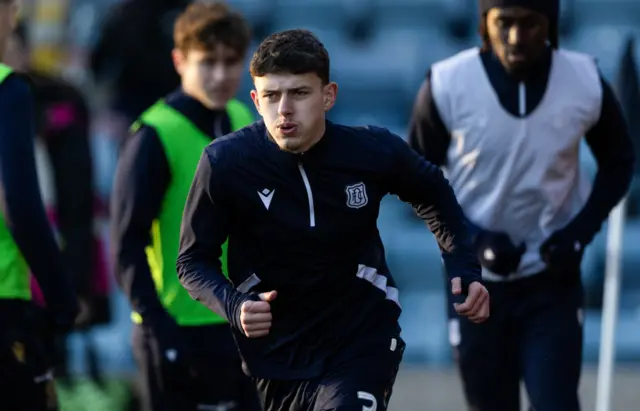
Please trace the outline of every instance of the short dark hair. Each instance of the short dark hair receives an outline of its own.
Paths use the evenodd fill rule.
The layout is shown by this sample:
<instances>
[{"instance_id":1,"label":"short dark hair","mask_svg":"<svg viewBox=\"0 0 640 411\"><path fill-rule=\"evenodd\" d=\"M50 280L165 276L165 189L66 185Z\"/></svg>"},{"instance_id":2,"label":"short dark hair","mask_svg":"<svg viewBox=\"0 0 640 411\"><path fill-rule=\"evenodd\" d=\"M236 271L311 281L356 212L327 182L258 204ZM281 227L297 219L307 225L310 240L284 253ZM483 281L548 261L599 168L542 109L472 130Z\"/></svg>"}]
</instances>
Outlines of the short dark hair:
<instances>
[{"instance_id":1,"label":"short dark hair","mask_svg":"<svg viewBox=\"0 0 640 411\"><path fill-rule=\"evenodd\" d=\"M330 82L330 60L327 50L320 40L310 31L302 29L295 29L280 32L270 35L259 45L252 58L250 65L250 72L252 77L260 77L267 74L280 73L300 74L311 73L317 74L325 85Z\"/></svg>"},{"instance_id":2,"label":"short dark hair","mask_svg":"<svg viewBox=\"0 0 640 411\"><path fill-rule=\"evenodd\" d=\"M205 51L213 49L217 44L221 43L229 47L242 56L247 52L251 39L251 31L247 22L242 15L232 10L223 2L203 3L196 2L188 6L185 11L178 16L174 29L174 41L175 47L185 53L194 49Z\"/></svg>"},{"instance_id":3,"label":"short dark hair","mask_svg":"<svg viewBox=\"0 0 640 411\"><path fill-rule=\"evenodd\" d=\"M478 34L480 35L482 42L481 51L488 51L491 47L490 41L488 33L487 20L487 13L483 13L480 17L478 28ZM548 39L550 44L553 49L557 49L559 45L559 40L558 23L550 21L549 24L549 30Z\"/></svg>"}]
</instances>

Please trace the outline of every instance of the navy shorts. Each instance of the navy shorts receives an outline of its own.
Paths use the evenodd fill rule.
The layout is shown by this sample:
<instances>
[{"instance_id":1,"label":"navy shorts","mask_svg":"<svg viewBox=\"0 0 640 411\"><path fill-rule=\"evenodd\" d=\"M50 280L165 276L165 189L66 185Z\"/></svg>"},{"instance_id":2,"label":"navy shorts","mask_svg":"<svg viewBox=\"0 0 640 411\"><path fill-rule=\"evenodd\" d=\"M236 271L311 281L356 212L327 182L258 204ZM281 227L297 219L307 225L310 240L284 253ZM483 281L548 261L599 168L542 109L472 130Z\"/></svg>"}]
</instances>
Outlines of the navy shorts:
<instances>
[{"instance_id":1,"label":"navy shorts","mask_svg":"<svg viewBox=\"0 0 640 411\"><path fill-rule=\"evenodd\" d=\"M197 327L182 327L180 331L184 333L191 356L198 361L198 377L188 383L188 391L185 386L173 387L162 382L170 379L164 378L156 366L152 352L153 337L140 326L134 326L132 335L134 355L142 378L142 399L146 409L154 411L190 411L214 409L223 409L231 411L260 411L259 404L254 382L243 373L240 358L228 324Z\"/></svg>"},{"instance_id":2,"label":"navy shorts","mask_svg":"<svg viewBox=\"0 0 640 411\"><path fill-rule=\"evenodd\" d=\"M404 351L405 343L399 336L391 337L386 336L378 339L355 343L335 356L327 367L327 371L319 377L309 380L273 380L257 379L258 392L264 411L386 411Z\"/></svg>"}]
</instances>

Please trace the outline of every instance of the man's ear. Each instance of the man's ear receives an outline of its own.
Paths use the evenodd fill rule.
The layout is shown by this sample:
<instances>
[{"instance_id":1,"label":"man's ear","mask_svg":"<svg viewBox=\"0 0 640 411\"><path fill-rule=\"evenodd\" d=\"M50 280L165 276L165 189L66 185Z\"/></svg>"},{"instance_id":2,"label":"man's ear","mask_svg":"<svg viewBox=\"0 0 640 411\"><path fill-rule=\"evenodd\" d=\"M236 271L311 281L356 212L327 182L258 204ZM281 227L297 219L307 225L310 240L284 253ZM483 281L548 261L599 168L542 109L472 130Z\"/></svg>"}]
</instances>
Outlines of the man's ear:
<instances>
[{"instance_id":1,"label":"man's ear","mask_svg":"<svg viewBox=\"0 0 640 411\"><path fill-rule=\"evenodd\" d=\"M323 87L323 99L324 111L327 112L334 106L336 101L338 89L337 83L331 82Z\"/></svg>"},{"instance_id":2,"label":"man's ear","mask_svg":"<svg viewBox=\"0 0 640 411\"><path fill-rule=\"evenodd\" d=\"M254 88L252 91L251 89L250 95L255 107L257 112L261 115L262 115L260 107L260 105L258 93Z\"/></svg>"},{"instance_id":3,"label":"man's ear","mask_svg":"<svg viewBox=\"0 0 640 411\"><path fill-rule=\"evenodd\" d=\"M186 60L186 55L180 49L174 48L171 54L174 67L178 75L182 76L184 71L183 67Z\"/></svg>"}]
</instances>

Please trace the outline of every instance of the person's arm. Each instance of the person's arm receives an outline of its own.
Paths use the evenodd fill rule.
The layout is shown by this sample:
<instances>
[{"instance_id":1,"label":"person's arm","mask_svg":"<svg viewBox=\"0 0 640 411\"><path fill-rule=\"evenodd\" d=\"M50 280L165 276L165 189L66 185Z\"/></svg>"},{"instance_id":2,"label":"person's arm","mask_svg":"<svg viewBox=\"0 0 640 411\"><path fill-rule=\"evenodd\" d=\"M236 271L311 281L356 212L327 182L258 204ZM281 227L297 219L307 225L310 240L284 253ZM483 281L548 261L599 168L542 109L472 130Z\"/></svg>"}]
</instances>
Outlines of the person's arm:
<instances>
[{"instance_id":1,"label":"person's arm","mask_svg":"<svg viewBox=\"0 0 640 411\"><path fill-rule=\"evenodd\" d=\"M432 92L431 71L429 71L419 90L414 103L412 115L409 125L408 138L408 142L411 147L429 162L439 167L446 166L448 150L451 142L451 135L441 116L438 104ZM482 230L465 217L467 227L473 238Z\"/></svg>"},{"instance_id":2,"label":"person's arm","mask_svg":"<svg viewBox=\"0 0 640 411\"><path fill-rule=\"evenodd\" d=\"M224 318L237 330L243 330L240 320L240 308L245 301L258 301L257 296L243 294L237 291L223 274L220 260L222 249L230 231L230 207L225 198L225 176L218 169L223 168L217 163L220 153L211 154L210 151L216 147L209 146L202 155L186 202L182 223L179 255L177 261L178 277L184 287L193 298Z\"/></svg>"},{"instance_id":3,"label":"person's arm","mask_svg":"<svg viewBox=\"0 0 640 411\"><path fill-rule=\"evenodd\" d=\"M78 309L72 281L65 271L62 257L45 212L41 196L35 162L34 145L35 132L34 103L28 84L22 79L14 75L5 80L0 86L0 112L2 116L0 123L0 176L2 184L0 199L3 216L15 242L43 291L47 305L57 313L72 318L64 318L65 322L73 321Z\"/></svg>"},{"instance_id":4,"label":"person's arm","mask_svg":"<svg viewBox=\"0 0 640 411\"><path fill-rule=\"evenodd\" d=\"M425 160L398 137L386 131L388 143L392 150L393 171L390 177L390 193L397 195L402 201L412 204L418 216L424 220L436 239L441 249L446 271L450 279L460 277L465 290L470 283L481 280L481 269L472 245L462 210L449 183L444 176L439 167Z\"/></svg>"},{"instance_id":5,"label":"person's arm","mask_svg":"<svg viewBox=\"0 0 640 411\"><path fill-rule=\"evenodd\" d=\"M584 247L591 242L612 210L626 194L629 189L633 176L635 157L631 138L619 103L613 91L604 79L601 79L603 91L601 114L599 120L586 134L586 141L595 158L597 165L597 171L590 195L586 203L582 209L566 228Z\"/></svg>"},{"instance_id":6,"label":"person's arm","mask_svg":"<svg viewBox=\"0 0 640 411\"><path fill-rule=\"evenodd\" d=\"M44 130L43 137L46 144L54 173L54 180L56 195L56 209L59 228L64 244L62 252L66 268L73 277L77 292L83 298L90 298L92 272L93 270L93 186L92 160L89 139L89 115L87 107L83 104L70 101L57 106L49 107L47 115L56 115L57 111L68 112L71 120L56 127L51 126Z\"/></svg>"},{"instance_id":7,"label":"person's arm","mask_svg":"<svg viewBox=\"0 0 640 411\"><path fill-rule=\"evenodd\" d=\"M424 157L428 161L437 166L442 166L446 165L447 153L450 142L450 134L441 118L437 105L432 93L431 80L431 74L429 71L416 96L409 125L408 140L410 146Z\"/></svg>"},{"instance_id":8,"label":"person's arm","mask_svg":"<svg viewBox=\"0 0 640 411\"><path fill-rule=\"evenodd\" d=\"M115 266L116 280L129 300L133 310L142 316L144 323L152 324L165 319L166 311L159 300L148 262L145 249L151 243L151 227L160 212L165 194L170 182L171 175L163 148L154 130L143 126L137 133L131 136L120 156L115 175L111 201L111 249Z\"/></svg>"}]
</instances>

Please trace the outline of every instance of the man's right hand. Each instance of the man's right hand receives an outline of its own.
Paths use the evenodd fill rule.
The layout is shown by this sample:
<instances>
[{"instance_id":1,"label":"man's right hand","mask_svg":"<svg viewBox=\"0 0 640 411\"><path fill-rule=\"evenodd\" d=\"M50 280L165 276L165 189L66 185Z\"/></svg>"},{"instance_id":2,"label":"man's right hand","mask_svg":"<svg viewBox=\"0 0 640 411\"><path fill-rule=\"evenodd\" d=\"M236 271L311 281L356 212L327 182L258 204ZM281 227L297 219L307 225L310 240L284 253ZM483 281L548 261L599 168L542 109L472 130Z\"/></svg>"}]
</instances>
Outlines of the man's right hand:
<instances>
[{"instance_id":1,"label":"man's right hand","mask_svg":"<svg viewBox=\"0 0 640 411\"><path fill-rule=\"evenodd\" d=\"M477 281L474 281L469 284L466 297L464 303L454 303L454 310L460 315L468 317L473 323L481 323L487 320L490 315L490 297L486 287ZM451 280L452 290L452 295L461 295L463 292L461 277L456 277Z\"/></svg>"},{"instance_id":2,"label":"man's right hand","mask_svg":"<svg viewBox=\"0 0 640 411\"><path fill-rule=\"evenodd\" d=\"M272 322L271 306L270 305L271 301L275 300L277 293L276 291L271 291L269 292L259 294L260 301L247 301L242 304L241 308L240 321L244 334L249 338L257 338L265 336L269 334Z\"/></svg>"}]
</instances>

